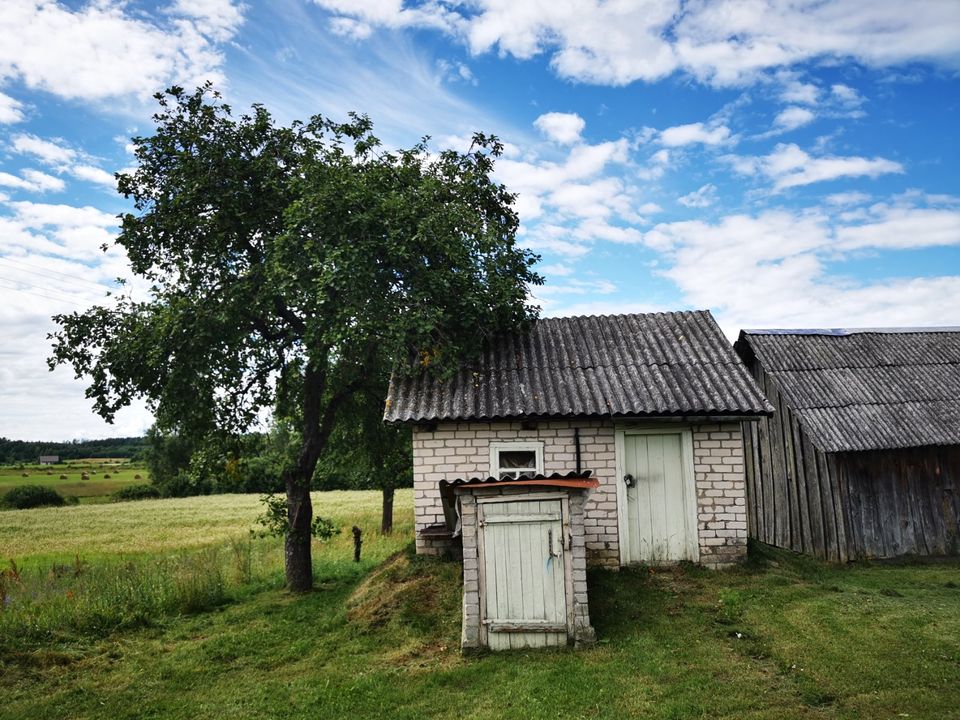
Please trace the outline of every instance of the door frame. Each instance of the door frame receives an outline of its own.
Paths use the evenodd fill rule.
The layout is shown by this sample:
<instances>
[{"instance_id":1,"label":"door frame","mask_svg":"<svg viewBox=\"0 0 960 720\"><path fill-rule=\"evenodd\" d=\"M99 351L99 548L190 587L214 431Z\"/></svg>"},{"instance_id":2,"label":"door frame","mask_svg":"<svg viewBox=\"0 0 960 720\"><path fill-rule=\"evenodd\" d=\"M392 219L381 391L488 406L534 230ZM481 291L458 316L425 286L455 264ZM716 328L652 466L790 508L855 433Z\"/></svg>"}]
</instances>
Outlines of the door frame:
<instances>
[{"instance_id":1,"label":"door frame","mask_svg":"<svg viewBox=\"0 0 960 720\"><path fill-rule=\"evenodd\" d=\"M640 559L625 557L629 547L628 538L628 518L626 489L623 483L625 472L625 436L630 435L679 435L681 440L681 469L686 509L685 518L687 552L692 562L700 562L698 511L698 500L694 473L692 428L688 426L666 425L645 425L617 424L615 428L615 453L617 512L620 566L640 562Z\"/></svg>"},{"instance_id":2,"label":"door frame","mask_svg":"<svg viewBox=\"0 0 960 720\"><path fill-rule=\"evenodd\" d=\"M497 495L484 495L477 492L477 519L476 523L478 559L480 571L478 588L480 631L480 647L489 647L489 621L486 608L487 595L486 590L486 560L484 526L484 505L496 503L534 501L559 501L561 509L561 523L563 558L565 623L568 643L573 636L574 626L572 555L572 536L570 532L569 507L569 495L565 492L544 492L512 493Z\"/></svg>"}]
</instances>

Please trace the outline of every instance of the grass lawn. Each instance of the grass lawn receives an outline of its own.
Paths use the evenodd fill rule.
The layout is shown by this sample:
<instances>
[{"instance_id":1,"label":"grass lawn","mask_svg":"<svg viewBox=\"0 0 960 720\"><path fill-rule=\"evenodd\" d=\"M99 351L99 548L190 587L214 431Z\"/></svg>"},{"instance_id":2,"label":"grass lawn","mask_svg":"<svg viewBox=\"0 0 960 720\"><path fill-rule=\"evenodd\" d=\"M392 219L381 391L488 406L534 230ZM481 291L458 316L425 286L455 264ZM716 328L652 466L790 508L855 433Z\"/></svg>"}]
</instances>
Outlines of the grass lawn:
<instances>
[{"instance_id":1,"label":"grass lawn","mask_svg":"<svg viewBox=\"0 0 960 720\"><path fill-rule=\"evenodd\" d=\"M227 582L224 596L211 607L145 618L138 626L107 632L64 629L39 639L15 640L0 646L0 718L525 718L960 718L960 564L954 561L914 565L830 567L781 553L761 553L747 568L716 573L693 568L591 572L591 614L601 642L586 651L519 651L463 657L459 652L459 565L411 555L412 497L408 490L397 497L398 530L391 538L376 535L379 498L375 493L322 493L315 496L319 513L333 518L346 532L315 551L317 590L301 597L283 592L278 542L255 541L256 570L242 582ZM258 510L256 497L222 496L111 505L113 521L96 506L5 513L22 519L20 529L0 525L0 549L31 566L36 577L63 544L106 565L119 552L160 563L178 547L221 546L228 536L245 532ZM355 523L366 529L363 563L352 563L349 527ZM81 582L68 574L61 582Z\"/></svg>"},{"instance_id":2,"label":"grass lawn","mask_svg":"<svg viewBox=\"0 0 960 720\"><path fill-rule=\"evenodd\" d=\"M0 466L0 497L13 488L22 485L44 485L53 488L62 495L77 497L81 503L102 502L108 500L111 494L129 485L149 483L148 471L141 465L131 463L124 459L104 459L96 458L73 460L49 466L33 464ZM81 478L84 472L89 477L85 480Z\"/></svg>"}]
</instances>

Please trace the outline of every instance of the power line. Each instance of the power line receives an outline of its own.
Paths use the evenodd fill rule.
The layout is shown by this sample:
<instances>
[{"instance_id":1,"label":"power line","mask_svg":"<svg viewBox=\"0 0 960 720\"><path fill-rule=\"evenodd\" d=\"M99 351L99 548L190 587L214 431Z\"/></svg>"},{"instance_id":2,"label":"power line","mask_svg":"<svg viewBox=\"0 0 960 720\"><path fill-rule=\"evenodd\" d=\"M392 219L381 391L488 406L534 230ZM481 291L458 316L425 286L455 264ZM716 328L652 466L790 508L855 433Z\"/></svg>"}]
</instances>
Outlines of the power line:
<instances>
[{"instance_id":1,"label":"power line","mask_svg":"<svg viewBox=\"0 0 960 720\"><path fill-rule=\"evenodd\" d=\"M6 256L1 256L0 262L24 266L27 268L34 268L34 270L23 269L24 272L30 272L34 274L41 274L40 271L45 275L57 275L71 282L81 283L100 287L104 287L99 283L83 279L79 277L39 266Z\"/></svg>"},{"instance_id":2,"label":"power line","mask_svg":"<svg viewBox=\"0 0 960 720\"><path fill-rule=\"evenodd\" d=\"M76 294L84 293L88 295L94 295L93 289L82 288L76 289L69 287L61 287L54 285L52 286L38 283L31 278L25 279L18 277L5 277L0 274L0 278L8 282L23 285L45 291L51 292L65 296ZM105 295L108 289L100 287L100 291Z\"/></svg>"},{"instance_id":3,"label":"power line","mask_svg":"<svg viewBox=\"0 0 960 720\"><path fill-rule=\"evenodd\" d=\"M77 298L73 298L63 295L55 295L47 294L47 288L42 288L39 290L28 290L16 285L18 281L14 281L4 278L0 278L0 287L5 287L11 290L25 294L57 301L61 302L65 302L76 307L80 307L86 304L79 302ZM6 286L1 283L8 283ZM35 288L38 286L31 286Z\"/></svg>"}]
</instances>

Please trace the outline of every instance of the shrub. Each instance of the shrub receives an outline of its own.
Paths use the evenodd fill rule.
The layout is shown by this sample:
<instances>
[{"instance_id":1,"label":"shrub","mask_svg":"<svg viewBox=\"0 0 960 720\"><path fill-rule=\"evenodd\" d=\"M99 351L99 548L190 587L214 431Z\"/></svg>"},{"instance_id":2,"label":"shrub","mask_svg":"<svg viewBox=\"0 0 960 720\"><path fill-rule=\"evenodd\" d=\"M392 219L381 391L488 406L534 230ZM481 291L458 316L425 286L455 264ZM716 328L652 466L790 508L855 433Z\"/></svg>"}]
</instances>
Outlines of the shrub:
<instances>
[{"instance_id":1,"label":"shrub","mask_svg":"<svg viewBox=\"0 0 960 720\"><path fill-rule=\"evenodd\" d=\"M123 501L153 499L161 497L159 490L154 486L147 484L139 484L125 487L113 493L111 497L114 502Z\"/></svg>"},{"instance_id":2,"label":"shrub","mask_svg":"<svg viewBox=\"0 0 960 720\"><path fill-rule=\"evenodd\" d=\"M65 504L65 499L54 489L39 485L25 485L12 488L3 498L3 504L10 508L25 509L46 506L61 506Z\"/></svg>"}]
</instances>

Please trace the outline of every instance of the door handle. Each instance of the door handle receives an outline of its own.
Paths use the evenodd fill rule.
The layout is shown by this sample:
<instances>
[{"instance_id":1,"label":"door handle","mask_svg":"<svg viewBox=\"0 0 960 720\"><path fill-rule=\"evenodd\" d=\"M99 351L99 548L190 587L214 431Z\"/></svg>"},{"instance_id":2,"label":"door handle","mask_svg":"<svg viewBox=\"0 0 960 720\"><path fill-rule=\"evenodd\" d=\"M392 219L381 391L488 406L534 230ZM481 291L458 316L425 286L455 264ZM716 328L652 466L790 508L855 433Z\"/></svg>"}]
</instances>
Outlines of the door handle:
<instances>
[{"instance_id":1,"label":"door handle","mask_svg":"<svg viewBox=\"0 0 960 720\"><path fill-rule=\"evenodd\" d=\"M636 481L633 475L629 473L623 476L623 481L627 488L631 488L636 485Z\"/></svg>"}]
</instances>

